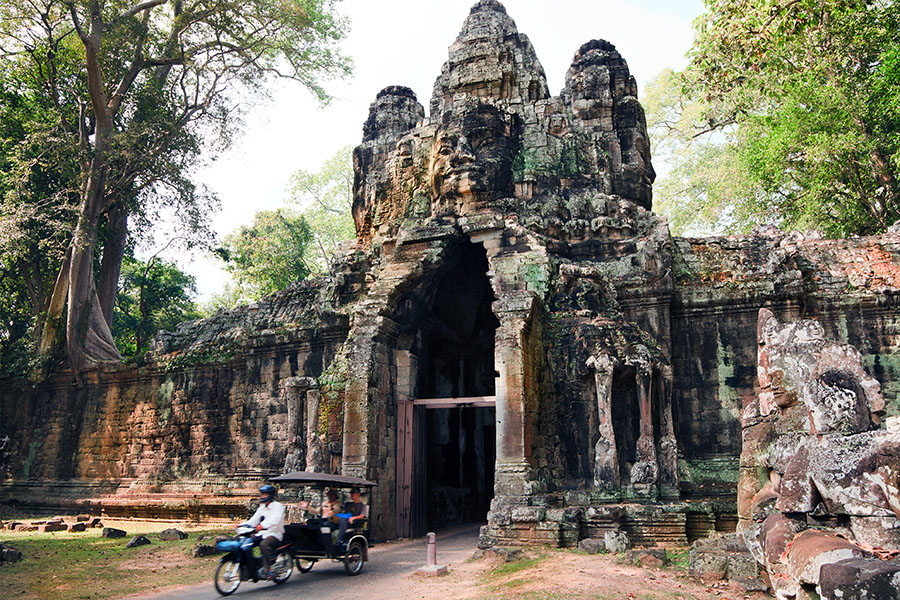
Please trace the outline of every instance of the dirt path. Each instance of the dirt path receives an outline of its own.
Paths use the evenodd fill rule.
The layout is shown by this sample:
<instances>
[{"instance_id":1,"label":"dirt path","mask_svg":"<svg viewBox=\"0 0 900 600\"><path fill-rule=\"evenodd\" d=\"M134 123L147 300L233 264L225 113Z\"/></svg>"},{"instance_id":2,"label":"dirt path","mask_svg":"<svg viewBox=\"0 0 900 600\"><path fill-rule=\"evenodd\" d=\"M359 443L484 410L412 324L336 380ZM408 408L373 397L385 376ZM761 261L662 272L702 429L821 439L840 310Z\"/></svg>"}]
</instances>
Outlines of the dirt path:
<instances>
[{"instance_id":1,"label":"dirt path","mask_svg":"<svg viewBox=\"0 0 900 600\"><path fill-rule=\"evenodd\" d=\"M726 588L718 589L697 584L673 569L646 569L624 564L620 558L606 555L590 555L569 550L529 549L524 559L508 563L493 555L477 560L471 559L477 539L477 527L442 533L439 537L438 563L449 564L450 574L438 577L424 577L414 573L424 560L424 541L418 540L381 544L373 548L364 573L356 577L347 577L339 564L320 563L308 574L295 573L285 585L278 586L268 583L242 583L233 598L256 597L267 600L295 599L299 597L322 597L346 600L403 600L417 598L433 598L441 600L631 600L737 600L751 597ZM132 600L213 600L219 598L210 581L201 585L185 587L151 595L132 596Z\"/></svg>"}]
</instances>

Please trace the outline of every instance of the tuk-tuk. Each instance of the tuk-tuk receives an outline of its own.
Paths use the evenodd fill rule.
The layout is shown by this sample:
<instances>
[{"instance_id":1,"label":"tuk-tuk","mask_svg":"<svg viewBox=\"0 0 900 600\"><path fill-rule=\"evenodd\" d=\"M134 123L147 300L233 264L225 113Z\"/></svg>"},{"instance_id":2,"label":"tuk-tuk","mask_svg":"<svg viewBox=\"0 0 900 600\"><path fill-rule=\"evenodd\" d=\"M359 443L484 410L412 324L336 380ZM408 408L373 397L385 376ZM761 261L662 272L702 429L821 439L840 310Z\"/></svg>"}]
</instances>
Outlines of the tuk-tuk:
<instances>
[{"instance_id":1,"label":"tuk-tuk","mask_svg":"<svg viewBox=\"0 0 900 600\"><path fill-rule=\"evenodd\" d=\"M369 518L358 519L347 524L346 540L335 540L338 520L311 516L301 523L290 523L285 526L286 535L292 540L292 550L298 570L304 573L310 571L318 560L329 559L342 562L348 575L358 575L368 559L369 540L368 535ZM357 477L300 471L296 471L273 478L272 482L281 486L297 485L306 487L318 493L319 507L324 503L325 490L329 488L339 492L345 492L354 488L365 488L368 493L377 484Z\"/></svg>"}]
</instances>

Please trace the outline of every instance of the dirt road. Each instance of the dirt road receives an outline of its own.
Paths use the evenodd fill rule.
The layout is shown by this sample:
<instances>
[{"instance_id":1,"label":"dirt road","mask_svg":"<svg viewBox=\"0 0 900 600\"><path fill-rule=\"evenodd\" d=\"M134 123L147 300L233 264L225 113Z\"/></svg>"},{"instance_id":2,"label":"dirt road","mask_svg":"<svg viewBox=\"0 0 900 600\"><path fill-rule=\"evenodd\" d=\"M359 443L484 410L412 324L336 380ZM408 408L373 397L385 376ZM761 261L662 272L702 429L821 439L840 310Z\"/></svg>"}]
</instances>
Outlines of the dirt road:
<instances>
[{"instance_id":1,"label":"dirt road","mask_svg":"<svg viewBox=\"0 0 900 600\"><path fill-rule=\"evenodd\" d=\"M346 574L342 563L327 561L318 562L310 573L303 574L296 570L287 583L277 586L270 582L242 582L232 598L258 598L268 600L295 599L299 597L316 598L339 598L343 600L379 600L398 600L410 596L397 595L398 587L404 587L409 580L408 576L425 563L425 543L423 538L411 541L379 544L370 550L369 561L360 575L352 577ZM459 566L471 557L476 548L478 533L478 526L471 526L442 533L438 541L438 563ZM222 597L214 590L211 571L208 583L158 594L135 596L144 600L214 600Z\"/></svg>"}]
</instances>

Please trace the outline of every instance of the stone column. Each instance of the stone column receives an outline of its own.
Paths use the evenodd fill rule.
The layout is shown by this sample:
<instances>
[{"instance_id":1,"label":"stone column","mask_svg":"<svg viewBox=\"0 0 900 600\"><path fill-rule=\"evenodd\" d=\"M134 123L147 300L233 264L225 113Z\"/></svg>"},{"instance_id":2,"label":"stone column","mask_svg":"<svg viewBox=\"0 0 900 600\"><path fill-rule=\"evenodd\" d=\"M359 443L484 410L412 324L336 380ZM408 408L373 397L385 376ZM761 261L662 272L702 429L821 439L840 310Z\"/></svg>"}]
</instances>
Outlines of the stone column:
<instances>
[{"instance_id":1,"label":"stone column","mask_svg":"<svg viewBox=\"0 0 900 600\"><path fill-rule=\"evenodd\" d=\"M527 427L524 339L533 301L530 295L506 299L495 304L495 311L501 323L496 333L495 358L495 367L498 373L495 386L496 399L497 445L495 491L497 495L524 495L534 492L534 482L529 480L533 469L528 459L530 452Z\"/></svg>"},{"instance_id":2,"label":"stone column","mask_svg":"<svg viewBox=\"0 0 900 600\"><path fill-rule=\"evenodd\" d=\"M618 490L620 481L619 465L614 430L612 420L611 394L614 369L618 362L616 358L605 352L596 356L592 356L586 361L586 365L594 371L595 389L598 412L598 420L599 438L595 445L594 465L593 472L594 486L601 490L613 492Z\"/></svg>"},{"instance_id":3,"label":"stone column","mask_svg":"<svg viewBox=\"0 0 900 600\"><path fill-rule=\"evenodd\" d=\"M636 446L636 462L632 468L631 477L632 484L643 491L657 483L658 479L658 467L653 429L652 412L652 391L651 364L649 352L645 346L638 345L626 359L626 363L635 369L637 390L640 413L640 433Z\"/></svg>"},{"instance_id":4,"label":"stone column","mask_svg":"<svg viewBox=\"0 0 900 600\"><path fill-rule=\"evenodd\" d=\"M677 445L675 434L672 408L673 370L671 364L661 363L656 366L658 404L660 423L660 438L657 443L658 461L660 471L659 476L660 492L663 497L675 498L679 496L678 484Z\"/></svg>"},{"instance_id":5,"label":"stone column","mask_svg":"<svg viewBox=\"0 0 900 600\"><path fill-rule=\"evenodd\" d=\"M318 432L319 410L321 395L319 389L309 389L306 394L306 406L307 410L306 433L307 452L305 470L311 472L324 472L324 457L322 449L321 440Z\"/></svg>"},{"instance_id":6,"label":"stone column","mask_svg":"<svg viewBox=\"0 0 900 600\"><path fill-rule=\"evenodd\" d=\"M283 467L284 472L302 470L304 461L304 439L303 428L304 422L309 423L308 417L303 412L308 390L317 386L316 379L309 377L290 377L282 380L281 384L285 401L287 412L286 436L287 450Z\"/></svg>"}]
</instances>

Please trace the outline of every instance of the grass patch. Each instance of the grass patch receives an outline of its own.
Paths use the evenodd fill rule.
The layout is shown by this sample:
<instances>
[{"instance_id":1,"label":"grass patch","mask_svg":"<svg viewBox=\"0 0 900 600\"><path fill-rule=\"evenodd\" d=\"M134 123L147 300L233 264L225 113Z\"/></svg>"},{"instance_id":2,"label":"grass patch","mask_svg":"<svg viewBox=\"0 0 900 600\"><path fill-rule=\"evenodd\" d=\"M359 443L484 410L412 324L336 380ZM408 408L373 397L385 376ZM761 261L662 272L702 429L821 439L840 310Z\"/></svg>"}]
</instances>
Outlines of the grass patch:
<instances>
[{"instance_id":1,"label":"grass patch","mask_svg":"<svg viewBox=\"0 0 900 600\"><path fill-rule=\"evenodd\" d=\"M690 547L679 547L677 548L668 548L667 551L668 561L669 559L668 569L687 574L689 569Z\"/></svg>"},{"instance_id":2,"label":"grass patch","mask_svg":"<svg viewBox=\"0 0 900 600\"><path fill-rule=\"evenodd\" d=\"M545 556L543 554L533 557L528 557L510 562L503 563L488 572L488 576L500 578L532 568L544 560Z\"/></svg>"},{"instance_id":3,"label":"grass patch","mask_svg":"<svg viewBox=\"0 0 900 600\"><path fill-rule=\"evenodd\" d=\"M164 587L211 581L218 557L192 558L191 551L201 533L205 533L210 543L213 535L225 533L224 529L191 530L187 539L166 542L159 540L157 533L162 527L145 523L110 524L128 531L128 537L116 539L101 538L101 529L94 529L81 533L35 533L3 532L2 541L24 554L21 562L3 566L0 599L14 598L28 600L89 600L122 596ZM132 535L146 535L152 544L129 549L124 548Z\"/></svg>"}]
</instances>

